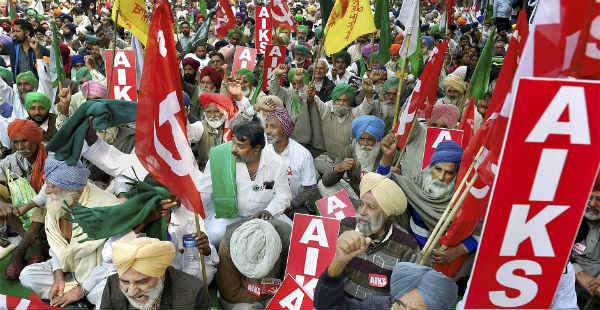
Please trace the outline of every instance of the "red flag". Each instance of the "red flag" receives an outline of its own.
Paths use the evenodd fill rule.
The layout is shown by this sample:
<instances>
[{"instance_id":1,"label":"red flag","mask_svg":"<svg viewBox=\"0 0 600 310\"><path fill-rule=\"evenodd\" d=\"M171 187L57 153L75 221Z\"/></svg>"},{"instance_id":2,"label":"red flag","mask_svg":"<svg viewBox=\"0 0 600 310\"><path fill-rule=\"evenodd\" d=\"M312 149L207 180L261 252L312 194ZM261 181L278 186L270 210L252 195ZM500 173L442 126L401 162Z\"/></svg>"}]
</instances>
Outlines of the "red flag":
<instances>
[{"instance_id":1,"label":"red flag","mask_svg":"<svg viewBox=\"0 0 600 310\"><path fill-rule=\"evenodd\" d=\"M444 61L444 57L447 50L448 44L447 39L434 48L432 57L426 65L420 78L421 82L420 87L418 91L419 95L417 98L418 105L424 117L428 120L431 118L431 114L436 101L437 90L440 73L442 69Z\"/></svg>"},{"instance_id":2,"label":"red flag","mask_svg":"<svg viewBox=\"0 0 600 310\"><path fill-rule=\"evenodd\" d=\"M457 129L463 130L464 133L462 141L462 147L466 147L469 143L474 134L474 116L475 110L474 101L474 97L471 97L468 104L466 109L462 117L462 119Z\"/></svg>"},{"instance_id":3,"label":"red flag","mask_svg":"<svg viewBox=\"0 0 600 310\"><path fill-rule=\"evenodd\" d=\"M292 18L293 18L287 5L287 1L283 0L273 0L272 2L271 11L274 28L275 27L287 28L296 31L296 26Z\"/></svg>"},{"instance_id":4,"label":"red flag","mask_svg":"<svg viewBox=\"0 0 600 310\"><path fill-rule=\"evenodd\" d=\"M219 3L216 14L216 19L215 34L218 39L223 39L227 34L229 30L235 28L235 17L230 4L228 0L220 0Z\"/></svg>"},{"instance_id":5,"label":"red flag","mask_svg":"<svg viewBox=\"0 0 600 310\"><path fill-rule=\"evenodd\" d=\"M417 85L413 91L413 92L406 101L408 105L403 111L399 118L394 131L396 136L398 137L397 142L397 147L402 150L405 146L407 142L409 136L416 116L417 108L415 92L417 90L419 81L417 81Z\"/></svg>"},{"instance_id":6,"label":"red flag","mask_svg":"<svg viewBox=\"0 0 600 310\"><path fill-rule=\"evenodd\" d=\"M455 0L448 0L447 5L448 5L447 10L448 17L447 20L447 28L445 29L450 29L450 25L454 24L455 22L454 16L455 12Z\"/></svg>"},{"instance_id":7,"label":"red flag","mask_svg":"<svg viewBox=\"0 0 600 310\"><path fill-rule=\"evenodd\" d=\"M28 299L13 296L9 296L0 294L0 309L15 310L19 309L51 310L58 310L64 308L50 306L42 301L39 296L32 292L28 297Z\"/></svg>"},{"instance_id":8,"label":"red flag","mask_svg":"<svg viewBox=\"0 0 600 310\"><path fill-rule=\"evenodd\" d=\"M180 200L183 205L204 217L204 212L202 202L196 182L201 177L187 138L185 110L182 98L182 91L174 39L170 21L171 12L167 0L159 0L151 20L142 75L137 114L135 147L137 156L142 164L156 180L163 184Z\"/></svg>"},{"instance_id":9,"label":"red flag","mask_svg":"<svg viewBox=\"0 0 600 310\"><path fill-rule=\"evenodd\" d=\"M573 65L565 71L565 75L573 76L584 79L600 79L600 46L600 2L591 0L573 3L569 2L567 4L571 6L575 5L581 8L578 17L575 21L579 23L581 32L581 38L578 42L576 50L573 59ZM589 10L582 6L588 6Z\"/></svg>"}]
</instances>

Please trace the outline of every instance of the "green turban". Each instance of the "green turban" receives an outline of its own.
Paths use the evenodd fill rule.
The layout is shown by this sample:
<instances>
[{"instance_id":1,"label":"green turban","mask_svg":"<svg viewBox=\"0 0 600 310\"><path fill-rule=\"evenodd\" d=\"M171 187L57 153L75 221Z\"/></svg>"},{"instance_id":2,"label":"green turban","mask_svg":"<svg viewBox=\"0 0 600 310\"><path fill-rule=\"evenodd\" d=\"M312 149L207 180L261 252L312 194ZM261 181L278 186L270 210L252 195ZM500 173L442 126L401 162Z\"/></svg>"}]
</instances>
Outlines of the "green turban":
<instances>
[{"instance_id":1,"label":"green turban","mask_svg":"<svg viewBox=\"0 0 600 310\"><path fill-rule=\"evenodd\" d=\"M391 88L393 87L397 88L399 84L399 78L395 77L392 78L387 80L386 81L383 85L382 89L384 94Z\"/></svg>"},{"instance_id":2,"label":"green turban","mask_svg":"<svg viewBox=\"0 0 600 310\"><path fill-rule=\"evenodd\" d=\"M227 39L231 39L231 37L235 34L240 34L238 35L243 36L243 32L239 29L235 28L228 31Z\"/></svg>"},{"instance_id":3,"label":"green turban","mask_svg":"<svg viewBox=\"0 0 600 310\"><path fill-rule=\"evenodd\" d=\"M440 30L440 25L438 24L434 24L430 29L430 33L433 37L434 34L439 34Z\"/></svg>"},{"instance_id":4,"label":"green turban","mask_svg":"<svg viewBox=\"0 0 600 310\"><path fill-rule=\"evenodd\" d=\"M342 58L347 65L350 65L351 63L351 57L349 53L345 51L341 51L333 55L334 63L338 58Z\"/></svg>"},{"instance_id":5,"label":"green turban","mask_svg":"<svg viewBox=\"0 0 600 310\"><path fill-rule=\"evenodd\" d=\"M33 73L34 72L28 71L24 72L23 72L17 75L17 77L16 81L24 80L28 83L32 85L33 87L37 89L38 87L38 80Z\"/></svg>"},{"instance_id":6,"label":"green turban","mask_svg":"<svg viewBox=\"0 0 600 310\"><path fill-rule=\"evenodd\" d=\"M346 94L350 100L351 105L353 105L356 94L356 90L353 87L346 83L341 83L337 85L336 86L331 93L331 97L333 101L337 100L341 95Z\"/></svg>"},{"instance_id":7,"label":"green turban","mask_svg":"<svg viewBox=\"0 0 600 310\"><path fill-rule=\"evenodd\" d=\"M301 25L297 26L297 32L300 32L302 29L307 35L309 31L309 30L307 26L305 25Z\"/></svg>"},{"instance_id":8,"label":"green turban","mask_svg":"<svg viewBox=\"0 0 600 310\"><path fill-rule=\"evenodd\" d=\"M87 34L89 35L85 35L87 41L92 44L96 44L100 41L99 40L96 35L91 35Z\"/></svg>"},{"instance_id":9,"label":"green turban","mask_svg":"<svg viewBox=\"0 0 600 310\"><path fill-rule=\"evenodd\" d=\"M293 81L297 70L299 70L303 72L303 80L305 85L307 85L309 82L309 78L308 73L307 71L300 68L293 68L289 70L288 75L288 79L290 82L291 83Z\"/></svg>"},{"instance_id":10,"label":"green turban","mask_svg":"<svg viewBox=\"0 0 600 310\"><path fill-rule=\"evenodd\" d=\"M37 14L37 18L40 20L45 20L45 16L42 14Z\"/></svg>"},{"instance_id":11,"label":"green turban","mask_svg":"<svg viewBox=\"0 0 600 310\"><path fill-rule=\"evenodd\" d=\"M294 17L295 20L300 23L304 21L304 17L300 14L296 14Z\"/></svg>"},{"instance_id":12,"label":"green turban","mask_svg":"<svg viewBox=\"0 0 600 310\"><path fill-rule=\"evenodd\" d=\"M311 51L304 45L300 44L296 44L293 50L294 53L300 53L304 55L305 56L309 56L311 55Z\"/></svg>"},{"instance_id":13,"label":"green turban","mask_svg":"<svg viewBox=\"0 0 600 310\"><path fill-rule=\"evenodd\" d=\"M77 83L81 84L83 77L88 77L89 80L92 80L92 76L88 68L86 67L81 67L83 68L78 69L76 73L76 79Z\"/></svg>"},{"instance_id":14,"label":"green turban","mask_svg":"<svg viewBox=\"0 0 600 310\"><path fill-rule=\"evenodd\" d=\"M14 82L13 78L13 74L11 70L10 70L5 67L1 67L0 65L0 75L6 83L10 86L12 86Z\"/></svg>"},{"instance_id":15,"label":"green turban","mask_svg":"<svg viewBox=\"0 0 600 310\"><path fill-rule=\"evenodd\" d=\"M33 16L37 15L37 12L33 9L27 9L26 12L28 15L33 15Z\"/></svg>"},{"instance_id":16,"label":"green turban","mask_svg":"<svg viewBox=\"0 0 600 310\"><path fill-rule=\"evenodd\" d=\"M32 106L34 102L36 102L41 105L48 111L51 107L51 102L49 98L44 94L39 92L30 92L26 94L25 101L25 107L28 111Z\"/></svg>"},{"instance_id":17,"label":"green turban","mask_svg":"<svg viewBox=\"0 0 600 310\"><path fill-rule=\"evenodd\" d=\"M254 84L254 83L256 80L254 73L248 69L244 68L238 70L234 73L237 75L241 75L245 77L246 79L250 84Z\"/></svg>"}]
</instances>

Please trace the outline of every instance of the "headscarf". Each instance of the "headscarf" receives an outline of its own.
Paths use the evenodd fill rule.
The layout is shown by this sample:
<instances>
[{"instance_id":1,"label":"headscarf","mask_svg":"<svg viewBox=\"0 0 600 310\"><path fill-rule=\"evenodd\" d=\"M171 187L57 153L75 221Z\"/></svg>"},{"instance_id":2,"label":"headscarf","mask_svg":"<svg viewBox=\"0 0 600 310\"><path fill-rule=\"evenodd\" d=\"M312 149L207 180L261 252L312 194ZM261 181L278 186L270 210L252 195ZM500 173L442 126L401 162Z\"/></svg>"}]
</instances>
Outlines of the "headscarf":
<instances>
[{"instance_id":1,"label":"headscarf","mask_svg":"<svg viewBox=\"0 0 600 310\"><path fill-rule=\"evenodd\" d=\"M438 144L431 158L430 163L430 167L431 167L438 163L454 163L456 167L456 171L459 171L459 169L463 153L463 149L459 145L453 141L449 140L446 140Z\"/></svg>"},{"instance_id":2,"label":"headscarf","mask_svg":"<svg viewBox=\"0 0 600 310\"><path fill-rule=\"evenodd\" d=\"M72 65L70 59L70 50L68 46L61 42L59 45L60 53L62 57L63 67L64 70L67 78L71 79L71 67Z\"/></svg>"},{"instance_id":3,"label":"headscarf","mask_svg":"<svg viewBox=\"0 0 600 310\"><path fill-rule=\"evenodd\" d=\"M107 87L103 84L99 82L91 80L90 80L81 85L81 91L85 98L87 99L89 94L90 95L97 97L101 99L105 99L107 96Z\"/></svg>"},{"instance_id":4,"label":"headscarf","mask_svg":"<svg viewBox=\"0 0 600 310\"><path fill-rule=\"evenodd\" d=\"M269 117L278 119L281 124L281 125L286 136L290 137L294 131L295 125L288 112L286 108L279 108L269 113Z\"/></svg>"},{"instance_id":5,"label":"headscarf","mask_svg":"<svg viewBox=\"0 0 600 310\"><path fill-rule=\"evenodd\" d=\"M296 14L294 17L294 19L297 21L295 22L302 23L304 21L304 17L300 14Z\"/></svg>"},{"instance_id":6,"label":"headscarf","mask_svg":"<svg viewBox=\"0 0 600 310\"><path fill-rule=\"evenodd\" d=\"M30 182L31 185L38 193L43 185L44 164L47 157L47 153L42 144L43 136L43 130L34 121L25 119L16 119L9 124L7 129L9 138L12 141L16 139L24 139L33 143L37 144L37 152L35 160L32 167L32 172Z\"/></svg>"},{"instance_id":7,"label":"headscarf","mask_svg":"<svg viewBox=\"0 0 600 310\"><path fill-rule=\"evenodd\" d=\"M379 50L379 44L372 45L370 43L366 45L361 49L361 53L364 58L369 57L371 54L372 53Z\"/></svg>"},{"instance_id":8,"label":"headscarf","mask_svg":"<svg viewBox=\"0 0 600 310\"><path fill-rule=\"evenodd\" d=\"M447 277L443 274L434 270L430 267L407 262L400 262L393 269L390 281L390 296L395 300L416 288L428 309L450 309L455 303L458 295L458 288L454 280Z\"/></svg>"},{"instance_id":9,"label":"headscarf","mask_svg":"<svg viewBox=\"0 0 600 310\"><path fill-rule=\"evenodd\" d=\"M0 66L0 75L5 82L10 86L12 86L14 83L12 71L8 69L5 67Z\"/></svg>"},{"instance_id":10,"label":"headscarf","mask_svg":"<svg viewBox=\"0 0 600 310\"><path fill-rule=\"evenodd\" d=\"M250 84L254 84L254 83L256 80L255 76L253 72L246 68L243 68L236 71L235 74L238 75L244 76L246 79Z\"/></svg>"},{"instance_id":11,"label":"headscarf","mask_svg":"<svg viewBox=\"0 0 600 310\"><path fill-rule=\"evenodd\" d=\"M167 268L171 263L175 256L175 248L170 241L163 241L153 238L142 237L129 240L119 241L113 243L112 250L113 262L120 277L130 268L147 276L152 277L161 277L165 272Z\"/></svg>"},{"instance_id":12,"label":"headscarf","mask_svg":"<svg viewBox=\"0 0 600 310\"><path fill-rule=\"evenodd\" d=\"M600 191L600 176L599 174L595 181L593 188L592 192L593 191Z\"/></svg>"},{"instance_id":13,"label":"headscarf","mask_svg":"<svg viewBox=\"0 0 600 310\"><path fill-rule=\"evenodd\" d=\"M76 81L81 84L83 77L88 77L88 80L92 80L92 76L90 70L86 67L82 67L76 71Z\"/></svg>"},{"instance_id":14,"label":"headscarf","mask_svg":"<svg viewBox=\"0 0 600 310\"><path fill-rule=\"evenodd\" d=\"M24 72L23 72L17 75L16 81L18 84L18 81L23 80L30 84L35 88L37 89L38 87L38 80L33 73L34 72L28 71Z\"/></svg>"},{"instance_id":15,"label":"headscarf","mask_svg":"<svg viewBox=\"0 0 600 310\"><path fill-rule=\"evenodd\" d=\"M208 76L214 84L217 91L220 89L222 81L222 75L219 71L209 66L205 66L200 72L200 79L205 78L203 77Z\"/></svg>"},{"instance_id":16,"label":"headscarf","mask_svg":"<svg viewBox=\"0 0 600 310\"><path fill-rule=\"evenodd\" d=\"M86 185L90 172L79 160L74 166L69 166L66 161L60 161L52 156L48 156L45 161L44 172L45 177L48 182L65 190L73 191L81 189Z\"/></svg>"},{"instance_id":17,"label":"headscarf","mask_svg":"<svg viewBox=\"0 0 600 310\"><path fill-rule=\"evenodd\" d=\"M430 119L428 121L429 126L437 120L440 120L446 124L450 129L455 128L456 125L460 116L459 108L452 104L437 104L434 105Z\"/></svg>"},{"instance_id":18,"label":"headscarf","mask_svg":"<svg viewBox=\"0 0 600 310\"><path fill-rule=\"evenodd\" d=\"M36 102L41 105L44 109L49 110L50 110L51 106L51 102L49 98L44 94L40 92L28 92L25 97L25 107L28 111L32 106L34 102Z\"/></svg>"},{"instance_id":19,"label":"headscarf","mask_svg":"<svg viewBox=\"0 0 600 310\"><path fill-rule=\"evenodd\" d=\"M230 38L235 34L240 34L238 35L243 36L243 34L242 30L241 30L237 28L232 28L234 29L229 30L227 36L228 39L232 39Z\"/></svg>"},{"instance_id":20,"label":"headscarf","mask_svg":"<svg viewBox=\"0 0 600 310\"><path fill-rule=\"evenodd\" d=\"M351 61L351 57L349 53L346 51L343 50L333 55L334 63L338 58L342 58L346 64L346 65L350 65Z\"/></svg>"},{"instance_id":21,"label":"headscarf","mask_svg":"<svg viewBox=\"0 0 600 310\"><path fill-rule=\"evenodd\" d=\"M307 85L309 83L309 79L308 72L305 70L301 68L291 68L288 73L288 78L290 82L291 83L294 79L297 71L298 72L302 72L303 74L303 80L305 85Z\"/></svg>"},{"instance_id":22,"label":"headscarf","mask_svg":"<svg viewBox=\"0 0 600 310\"><path fill-rule=\"evenodd\" d=\"M297 27L297 31L300 32L300 30L304 31L306 35L307 33L308 35L308 27L305 25L300 25L298 26Z\"/></svg>"},{"instance_id":23,"label":"headscarf","mask_svg":"<svg viewBox=\"0 0 600 310\"><path fill-rule=\"evenodd\" d=\"M353 120L351 126L351 130L352 134L355 139L359 139L365 131L375 138L377 142L381 141L385 133L385 125L384 121L377 117L372 115L361 115Z\"/></svg>"},{"instance_id":24,"label":"headscarf","mask_svg":"<svg viewBox=\"0 0 600 310\"><path fill-rule=\"evenodd\" d=\"M374 197L377 202L387 216L400 215L404 213L407 207L407 199L403 191L400 186L390 179L382 175L373 172L369 172L362 177L359 187L361 199L366 194L370 192Z\"/></svg>"},{"instance_id":25,"label":"headscarf","mask_svg":"<svg viewBox=\"0 0 600 310\"><path fill-rule=\"evenodd\" d=\"M458 21L458 23L460 26L465 25L467 21L466 18L462 17L459 17L457 21Z\"/></svg>"},{"instance_id":26,"label":"headscarf","mask_svg":"<svg viewBox=\"0 0 600 310\"><path fill-rule=\"evenodd\" d=\"M300 44L296 44L293 50L294 53L299 53L305 56L310 56L311 54L310 50L304 45Z\"/></svg>"},{"instance_id":27,"label":"headscarf","mask_svg":"<svg viewBox=\"0 0 600 310\"><path fill-rule=\"evenodd\" d=\"M77 54L79 55L75 55L71 56L71 62L72 66L74 66L81 63L81 64L85 64L84 57L85 56Z\"/></svg>"},{"instance_id":28,"label":"headscarf","mask_svg":"<svg viewBox=\"0 0 600 310\"><path fill-rule=\"evenodd\" d=\"M99 40L96 35L91 35L87 34L85 35L87 42L89 42L91 44L96 44L100 41Z\"/></svg>"},{"instance_id":29,"label":"headscarf","mask_svg":"<svg viewBox=\"0 0 600 310\"><path fill-rule=\"evenodd\" d=\"M394 42L392 43L397 44L403 45L402 44L404 39L404 35L405 34L401 33L395 36L397 37L394 38Z\"/></svg>"},{"instance_id":30,"label":"headscarf","mask_svg":"<svg viewBox=\"0 0 600 310\"><path fill-rule=\"evenodd\" d=\"M194 71L198 71L199 67L200 67L200 63L196 60L191 57L187 57L182 60L182 67L188 66L188 65L192 67Z\"/></svg>"},{"instance_id":31,"label":"headscarf","mask_svg":"<svg viewBox=\"0 0 600 310\"><path fill-rule=\"evenodd\" d=\"M76 28L78 27L74 24L72 23L68 23L64 25L70 30L72 34L75 34L76 32Z\"/></svg>"},{"instance_id":32,"label":"headscarf","mask_svg":"<svg viewBox=\"0 0 600 310\"><path fill-rule=\"evenodd\" d=\"M353 87L346 83L340 83L336 85L331 94L331 97L333 101L337 100L341 95L346 94L349 98L352 105L353 105L354 99L356 95L356 91Z\"/></svg>"},{"instance_id":33,"label":"headscarf","mask_svg":"<svg viewBox=\"0 0 600 310\"><path fill-rule=\"evenodd\" d=\"M392 78L385 81L382 87L383 94L385 94L389 89L393 87L397 88L399 84L400 81L399 78L395 77Z\"/></svg>"},{"instance_id":34,"label":"headscarf","mask_svg":"<svg viewBox=\"0 0 600 310\"><path fill-rule=\"evenodd\" d=\"M279 235L276 229L267 221L260 219L253 219L242 224L236 228L231 236L229 244L231 258L238 271L248 278L253 279L262 279L270 272L279 258L282 250L282 243Z\"/></svg>"},{"instance_id":35,"label":"headscarf","mask_svg":"<svg viewBox=\"0 0 600 310\"><path fill-rule=\"evenodd\" d=\"M458 75L450 74L443 81L442 85L443 89L447 92L447 88L451 88L456 90L460 92L458 93L464 94L465 90L464 80L460 77Z\"/></svg>"},{"instance_id":36,"label":"headscarf","mask_svg":"<svg viewBox=\"0 0 600 310\"><path fill-rule=\"evenodd\" d=\"M389 51L390 55L399 55L399 52L401 48L401 44L392 44L390 47Z\"/></svg>"},{"instance_id":37,"label":"headscarf","mask_svg":"<svg viewBox=\"0 0 600 310\"><path fill-rule=\"evenodd\" d=\"M428 49L432 49L433 47L433 42L434 42L432 37L428 36L422 36L422 39L425 40L426 44Z\"/></svg>"}]
</instances>

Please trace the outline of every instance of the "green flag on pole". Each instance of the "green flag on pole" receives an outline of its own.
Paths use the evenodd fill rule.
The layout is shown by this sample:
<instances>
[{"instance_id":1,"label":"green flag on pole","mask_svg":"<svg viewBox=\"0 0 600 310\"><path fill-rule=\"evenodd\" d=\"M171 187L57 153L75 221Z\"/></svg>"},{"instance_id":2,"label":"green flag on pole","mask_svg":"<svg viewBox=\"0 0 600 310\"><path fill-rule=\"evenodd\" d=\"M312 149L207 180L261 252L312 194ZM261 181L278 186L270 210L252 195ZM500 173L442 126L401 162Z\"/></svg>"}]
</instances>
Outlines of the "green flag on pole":
<instances>
[{"instance_id":1,"label":"green flag on pole","mask_svg":"<svg viewBox=\"0 0 600 310\"><path fill-rule=\"evenodd\" d=\"M391 45L391 34L389 16L389 5L388 0L377 0L375 6L375 13L374 18L376 27L380 32L379 51L377 55L377 59L380 65L383 66L387 63L390 57L389 53L389 49Z\"/></svg>"},{"instance_id":2,"label":"green flag on pole","mask_svg":"<svg viewBox=\"0 0 600 310\"><path fill-rule=\"evenodd\" d=\"M7 10L8 16L11 22L12 22L18 18L17 15L15 7L12 1L13 0L7 0Z\"/></svg>"},{"instance_id":3,"label":"green flag on pole","mask_svg":"<svg viewBox=\"0 0 600 310\"><path fill-rule=\"evenodd\" d=\"M207 43L210 26L211 21L214 14L214 12L211 12L206 18L204 22L201 27L197 30L193 38L190 42L188 48L187 46L188 51L193 52L194 47L200 42L205 43Z\"/></svg>"},{"instance_id":4,"label":"green flag on pole","mask_svg":"<svg viewBox=\"0 0 600 310\"><path fill-rule=\"evenodd\" d=\"M206 4L205 0L199 0L199 6L198 4L199 9L199 13L203 15L205 17L205 21L206 20L208 12L207 11Z\"/></svg>"},{"instance_id":5,"label":"green flag on pole","mask_svg":"<svg viewBox=\"0 0 600 310\"><path fill-rule=\"evenodd\" d=\"M492 51L494 47L494 43L492 39L495 34L495 27L492 27L489 35L483 50L480 56L472 76L470 80L471 89L468 98L472 96L475 97L475 102L483 96L487 92L489 84L490 73L492 64Z\"/></svg>"},{"instance_id":6,"label":"green flag on pole","mask_svg":"<svg viewBox=\"0 0 600 310\"><path fill-rule=\"evenodd\" d=\"M62 62L62 58L59 47L56 24L52 19L51 25L52 35L52 48L50 52L50 70L51 74L56 76L56 80L54 80L52 85L55 87L61 82L65 80L66 76Z\"/></svg>"},{"instance_id":7,"label":"green flag on pole","mask_svg":"<svg viewBox=\"0 0 600 310\"><path fill-rule=\"evenodd\" d=\"M319 0L320 4L320 8L322 21L322 28L324 29L327 24L329 16L332 10L334 5L334 1L332 0Z\"/></svg>"},{"instance_id":8,"label":"green flag on pole","mask_svg":"<svg viewBox=\"0 0 600 310\"><path fill-rule=\"evenodd\" d=\"M410 66L410 71L417 79L419 76L419 69L422 67L423 63L423 58L421 46L422 39L422 35L420 31L420 29L418 29L418 43L416 47L416 51L411 55L408 57L408 61Z\"/></svg>"}]
</instances>

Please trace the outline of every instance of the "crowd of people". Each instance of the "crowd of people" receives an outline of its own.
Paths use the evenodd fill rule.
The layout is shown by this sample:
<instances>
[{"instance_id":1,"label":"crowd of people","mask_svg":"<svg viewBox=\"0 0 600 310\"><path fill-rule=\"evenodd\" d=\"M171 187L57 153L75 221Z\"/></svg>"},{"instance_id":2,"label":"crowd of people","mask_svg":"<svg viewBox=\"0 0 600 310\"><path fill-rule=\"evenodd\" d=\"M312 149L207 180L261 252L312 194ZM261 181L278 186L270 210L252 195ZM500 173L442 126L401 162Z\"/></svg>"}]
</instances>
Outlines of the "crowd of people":
<instances>
[{"instance_id":1,"label":"crowd of people","mask_svg":"<svg viewBox=\"0 0 600 310\"><path fill-rule=\"evenodd\" d=\"M512 1L496 0L485 15L461 7L448 17L437 2L421 1L419 66L407 66L403 77L400 50L406 32L399 18L401 1L390 4L390 60L384 64L377 63L381 33L365 34L343 50L327 57L321 47L324 26L318 1L301 0L288 3L296 29L276 28L272 43L287 46L286 59L263 81L263 56L258 54L255 68L231 71L236 46L255 47L255 9L266 4L260 0L234 2L236 25L224 38L217 38L211 22L207 40L198 40L196 34L215 9L215 2L206 1L207 11L195 1L174 1L171 5L180 76L164 77L181 81L187 122L187 136L199 169L198 185L207 215L197 231L194 213L180 202L146 170L135 153L135 107L119 109L123 124L107 124L89 111L111 108L107 91L106 49L131 49L136 38L112 20L113 1L67 1L47 3L43 12L35 11L36 1L17 1L3 10L15 10L18 17L0 19L0 151L0 259L9 260L3 272L5 281L17 281L49 304L66 308L109 309L265 309L274 291L257 292L250 287L279 283L284 280L294 213L318 215L314 201L345 190L356 209L356 216L341 220L335 255L314 290L314 307L322 309L460 309L481 232L479 227L457 246L436 248L424 266L414 263L455 192L464 147L449 139L439 144L424 169L423 160L427 128L456 129L467 106L469 82L486 42L494 40L488 90L475 104L475 131L482 125L515 24ZM595 182L572 253L554 297L553 309L575 309L595 306L600 287L600 181ZM417 118L404 149L398 149L395 133L396 97L401 86L400 107L405 109L407 98L419 84L419 76L443 39L449 41L430 118ZM50 60L54 24L66 79L57 85ZM466 257L458 269L436 268ZM373 285L372 274L386 279L384 285ZM64 144L78 151L64 155ZM151 17L153 1L146 1ZM72 129L83 124L86 132Z\"/></svg>"}]
</instances>

